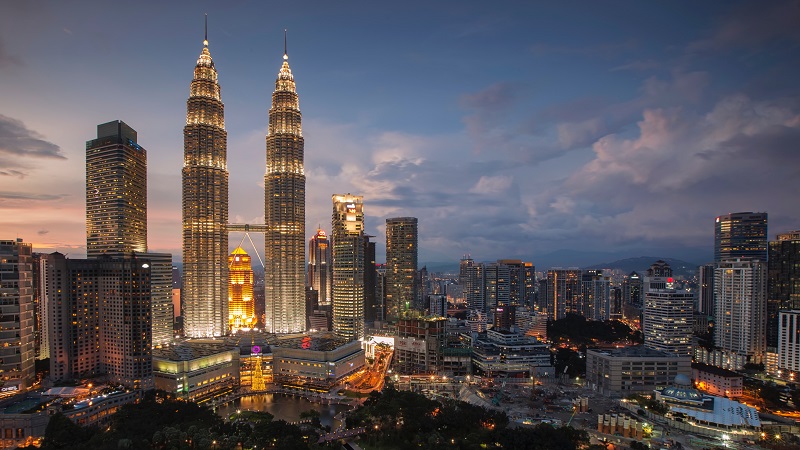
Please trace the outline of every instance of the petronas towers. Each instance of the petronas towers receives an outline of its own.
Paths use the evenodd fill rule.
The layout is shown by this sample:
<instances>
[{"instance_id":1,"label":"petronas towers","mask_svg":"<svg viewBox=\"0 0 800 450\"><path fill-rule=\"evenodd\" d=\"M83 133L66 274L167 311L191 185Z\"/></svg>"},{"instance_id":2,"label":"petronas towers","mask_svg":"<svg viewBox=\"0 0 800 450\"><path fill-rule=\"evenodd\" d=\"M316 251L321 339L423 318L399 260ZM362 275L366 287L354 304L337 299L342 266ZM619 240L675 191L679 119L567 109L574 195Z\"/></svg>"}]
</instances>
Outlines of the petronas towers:
<instances>
[{"instance_id":1,"label":"petronas towers","mask_svg":"<svg viewBox=\"0 0 800 450\"><path fill-rule=\"evenodd\" d=\"M229 331L228 292L228 196L227 137L217 72L208 49L207 36L195 68L188 101L186 125L184 129L183 204L183 277L184 329L186 337L209 337L226 335ZM305 330L305 178L303 162L304 147L298 98L287 55L284 51L284 60L279 72L269 114L269 126L266 138L265 225L252 227L265 231L265 282L266 298L264 327L267 331L279 333L299 332Z\"/></svg>"}]
</instances>

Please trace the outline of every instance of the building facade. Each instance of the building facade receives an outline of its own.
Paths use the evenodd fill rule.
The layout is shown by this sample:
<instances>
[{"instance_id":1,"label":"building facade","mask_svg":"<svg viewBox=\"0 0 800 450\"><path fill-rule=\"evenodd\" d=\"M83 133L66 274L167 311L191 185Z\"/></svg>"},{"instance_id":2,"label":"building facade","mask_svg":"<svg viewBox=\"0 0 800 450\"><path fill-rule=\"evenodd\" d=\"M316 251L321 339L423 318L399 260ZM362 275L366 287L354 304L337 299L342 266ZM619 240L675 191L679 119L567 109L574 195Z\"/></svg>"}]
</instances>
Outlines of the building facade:
<instances>
[{"instance_id":1,"label":"building facade","mask_svg":"<svg viewBox=\"0 0 800 450\"><path fill-rule=\"evenodd\" d=\"M387 288L386 297L387 319L391 321L397 320L402 312L409 309L419 308L419 300L417 296L418 240L418 220L414 217L399 217L386 219L386 278Z\"/></svg>"},{"instance_id":2,"label":"building facade","mask_svg":"<svg viewBox=\"0 0 800 450\"><path fill-rule=\"evenodd\" d=\"M778 356L778 370L785 371L789 373L800 373L800 310L782 310L779 314L779 327L777 348Z\"/></svg>"},{"instance_id":3,"label":"building facade","mask_svg":"<svg viewBox=\"0 0 800 450\"><path fill-rule=\"evenodd\" d=\"M413 317L414 314L409 314L410 317L400 319L397 324L397 335L394 341L394 362L393 366L398 373L405 374L436 374L441 367L444 349L447 343L447 320L443 317Z\"/></svg>"},{"instance_id":4,"label":"building facade","mask_svg":"<svg viewBox=\"0 0 800 450\"><path fill-rule=\"evenodd\" d=\"M182 173L182 203L184 334L189 337L210 337L224 335L228 330L228 269L227 265L228 247L228 192L229 176L227 168L227 133L225 129L224 112L217 72L208 49L208 40L204 39L202 51L197 61L187 103L187 116L184 131L184 159Z\"/></svg>"},{"instance_id":5,"label":"building facade","mask_svg":"<svg viewBox=\"0 0 800 450\"><path fill-rule=\"evenodd\" d=\"M693 331L693 316L694 294L686 290L664 289L651 289L645 293L645 304L643 316L643 327L644 345L648 348L665 352L678 356L690 356L692 347L691 342Z\"/></svg>"},{"instance_id":6,"label":"building facade","mask_svg":"<svg viewBox=\"0 0 800 450\"><path fill-rule=\"evenodd\" d=\"M766 262L768 253L767 236L767 213L740 212L721 215L715 218L715 262L719 262L725 259L736 258L751 258Z\"/></svg>"},{"instance_id":7,"label":"building facade","mask_svg":"<svg viewBox=\"0 0 800 450\"><path fill-rule=\"evenodd\" d=\"M331 272L332 264L332 258L330 241L324 230L318 229L316 233L309 241L309 247L307 275L306 284L319 293L319 300L320 304L330 304L332 300L332 276Z\"/></svg>"},{"instance_id":8,"label":"building facade","mask_svg":"<svg viewBox=\"0 0 800 450\"><path fill-rule=\"evenodd\" d=\"M332 220L333 244L333 331L341 336L351 339L359 339L364 336L365 266L364 224L363 197L349 194L340 195L336 194L332 196L333 209Z\"/></svg>"},{"instance_id":9,"label":"building facade","mask_svg":"<svg viewBox=\"0 0 800 450\"><path fill-rule=\"evenodd\" d=\"M34 365L35 357L33 284L33 261L31 244L25 243L20 239L14 240L0 240L0 383L0 394L14 393L25 390L33 384L35 373Z\"/></svg>"},{"instance_id":10,"label":"building facade","mask_svg":"<svg viewBox=\"0 0 800 450\"><path fill-rule=\"evenodd\" d=\"M734 370L738 370L748 363L760 364L764 362L764 356L766 349L766 301L767 269L763 261L744 259L732 259L719 262L715 271L715 297L716 303L714 337L714 343L726 356L723 368Z\"/></svg>"},{"instance_id":11,"label":"building facade","mask_svg":"<svg viewBox=\"0 0 800 450\"><path fill-rule=\"evenodd\" d=\"M257 319L255 313L255 305L253 293L253 283L254 277L251 265L251 257L241 247L237 247L228 257L229 273L229 326L232 333L240 329L251 329L256 325Z\"/></svg>"},{"instance_id":12,"label":"building facade","mask_svg":"<svg viewBox=\"0 0 800 450\"><path fill-rule=\"evenodd\" d=\"M669 386L678 374L688 377L691 373L691 358L687 356L679 356L641 346L635 346L610 350L588 349L586 355L586 364L587 382L591 388L607 396L618 396L622 397L635 393L649 393L658 388Z\"/></svg>"},{"instance_id":13,"label":"building facade","mask_svg":"<svg viewBox=\"0 0 800 450\"><path fill-rule=\"evenodd\" d=\"M288 63L288 54L284 52L282 65L275 83L269 115L268 133L266 137L265 208L265 222L267 229L265 240L265 274L266 330L275 333L291 333L303 331L306 327L305 292L305 201L304 144L298 96L294 79Z\"/></svg>"},{"instance_id":14,"label":"building facade","mask_svg":"<svg viewBox=\"0 0 800 450\"><path fill-rule=\"evenodd\" d=\"M696 310L704 314L712 316L715 314L714 299L714 278L715 264L706 264L698 267L698 291Z\"/></svg>"},{"instance_id":15,"label":"building facade","mask_svg":"<svg viewBox=\"0 0 800 450\"><path fill-rule=\"evenodd\" d=\"M795 310L800 309L800 230L778 235L776 240L769 242L767 315L767 346L775 348L778 344L778 330L779 310Z\"/></svg>"},{"instance_id":16,"label":"building facade","mask_svg":"<svg viewBox=\"0 0 800 450\"><path fill-rule=\"evenodd\" d=\"M584 313L581 304L581 270L577 268L553 268L547 271L546 284L546 308L552 320L557 320L565 318L568 313L583 315Z\"/></svg>"},{"instance_id":17,"label":"building facade","mask_svg":"<svg viewBox=\"0 0 800 450\"><path fill-rule=\"evenodd\" d=\"M147 174L146 151L138 144L136 131L122 121L112 121L97 126L97 138L86 142L86 214L87 258L95 258L107 253L117 254L123 252L147 252Z\"/></svg>"}]
</instances>

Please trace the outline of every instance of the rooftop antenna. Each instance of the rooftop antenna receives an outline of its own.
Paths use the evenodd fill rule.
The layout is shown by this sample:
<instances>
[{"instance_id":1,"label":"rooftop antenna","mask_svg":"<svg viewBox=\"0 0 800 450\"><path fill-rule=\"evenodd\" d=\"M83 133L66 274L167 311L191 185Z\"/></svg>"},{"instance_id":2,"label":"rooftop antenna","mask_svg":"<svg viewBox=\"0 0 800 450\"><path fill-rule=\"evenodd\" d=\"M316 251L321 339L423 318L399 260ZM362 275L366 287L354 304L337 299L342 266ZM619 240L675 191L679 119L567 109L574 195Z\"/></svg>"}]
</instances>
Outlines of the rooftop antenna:
<instances>
[{"instance_id":1,"label":"rooftop antenna","mask_svg":"<svg viewBox=\"0 0 800 450\"><path fill-rule=\"evenodd\" d=\"M284 59L287 60L288 60L287 44L287 29L284 29Z\"/></svg>"},{"instance_id":2,"label":"rooftop antenna","mask_svg":"<svg viewBox=\"0 0 800 450\"><path fill-rule=\"evenodd\" d=\"M208 45L207 32L207 23L208 15L209 14L205 13L205 19L204 38L204 45Z\"/></svg>"}]
</instances>

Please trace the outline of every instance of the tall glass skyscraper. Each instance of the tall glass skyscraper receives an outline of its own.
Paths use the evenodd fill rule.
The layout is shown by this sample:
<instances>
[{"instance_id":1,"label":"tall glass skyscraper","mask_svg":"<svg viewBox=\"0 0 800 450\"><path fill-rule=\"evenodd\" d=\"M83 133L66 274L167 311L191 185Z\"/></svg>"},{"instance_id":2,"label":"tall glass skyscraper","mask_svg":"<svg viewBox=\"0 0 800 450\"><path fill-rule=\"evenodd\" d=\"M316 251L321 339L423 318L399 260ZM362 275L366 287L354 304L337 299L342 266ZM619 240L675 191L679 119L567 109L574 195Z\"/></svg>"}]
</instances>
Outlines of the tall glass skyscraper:
<instances>
[{"instance_id":1,"label":"tall glass skyscraper","mask_svg":"<svg viewBox=\"0 0 800 450\"><path fill-rule=\"evenodd\" d=\"M769 241L768 282L767 315L767 346L774 347L778 346L779 310L800 310L800 229L790 232L777 235L777 240Z\"/></svg>"},{"instance_id":2,"label":"tall glass skyscraper","mask_svg":"<svg viewBox=\"0 0 800 450\"><path fill-rule=\"evenodd\" d=\"M285 50L273 94L266 140L265 205L265 222L267 230L265 240L265 330L275 333L288 333L304 331L306 327L305 294L305 195L304 150L299 103L296 87L288 62L288 56Z\"/></svg>"},{"instance_id":3,"label":"tall glass skyscraper","mask_svg":"<svg viewBox=\"0 0 800 450\"><path fill-rule=\"evenodd\" d=\"M117 120L97 125L97 138L86 142L86 209L87 257L93 258L108 254L147 251L147 175L146 152L137 142L137 132L124 122Z\"/></svg>"},{"instance_id":4,"label":"tall glass skyscraper","mask_svg":"<svg viewBox=\"0 0 800 450\"><path fill-rule=\"evenodd\" d=\"M717 263L725 259L736 258L744 258L757 259L761 261L767 261L768 246L767 233L767 213L739 212L718 216L715 221L715 241L714 256Z\"/></svg>"},{"instance_id":5,"label":"tall glass skyscraper","mask_svg":"<svg viewBox=\"0 0 800 450\"><path fill-rule=\"evenodd\" d=\"M399 217L386 219L386 280L387 286L386 299L387 319L391 321L397 320L403 311L420 306L417 297L416 281L418 261L418 219L414 217Z\"/></svg>"},{"instance_id":6,"label":"tall glass skyscraper","mask_svg":"<svg viewBox=\"0 0 800 450\"><path fill-rule=\"evenodd\" d=\"M333 258L333 331L340 335L355 340L364 336L365 308L365 261L363 197L349 194L332 196L333 209L332 218Z\"/></svg>"},{"instance_id":7,"label":"tall glass skyscraper","mask_svg":"<svg viewBox=\"0 0 800 450\"><path fill-rule=\"evenodd\" d=\"M330 304L332 293L332 278L331 274L332 260L330 242L328 237L324 230L318 229L316 234L309 240L309 259L307 271L307 285L319 293L318 299L320 304Z\"/></svg>"},{"instance_id":8,"label":"tall glass skyscraper","mask_svg":"<svg viewBox=\"0 0 800 450\"><path fill-rule=\"evenodd\" d=\"M227 134L224 121L224 106L221 100L217 72L208 49L207 35L201 53L197 61L187 103L187 116L184 131L184 163L182 173L183 223L183 261L184 331L188 337L208 337L225 335L228 329L228 268L227 264L228 248L228 203Z\"/></svg>"}]
</instances>

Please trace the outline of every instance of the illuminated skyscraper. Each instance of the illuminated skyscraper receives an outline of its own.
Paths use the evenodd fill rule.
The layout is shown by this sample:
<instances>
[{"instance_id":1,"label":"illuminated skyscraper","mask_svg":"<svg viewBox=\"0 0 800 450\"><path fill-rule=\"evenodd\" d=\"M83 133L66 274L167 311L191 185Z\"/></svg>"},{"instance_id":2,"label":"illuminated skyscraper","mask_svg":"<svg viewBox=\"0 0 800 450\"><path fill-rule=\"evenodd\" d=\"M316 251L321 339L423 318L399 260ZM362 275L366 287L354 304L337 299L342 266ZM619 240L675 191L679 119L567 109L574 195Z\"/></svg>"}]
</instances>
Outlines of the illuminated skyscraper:
<instances>
[{"instance_id":1,"label":"illuminated skyscraper","mask_svg":"<svg viewBox=\"0 0 800 450\"><path fill-rule=\"evenodd\" d=\"M800 229L791 232L777 235L777 240L769 242L768 279L768 289L767 312L768 316L767 333L767 346L775 348L778 344L778 319L780 310L800 310ZM800 340L793 340L800 350Z\"/></svg>"},{"instance_id":2,"label":"illuminated skyscraper","mask_svg":"<svg viewBox=\"0 0 800 450\"><path fill-rule=\"evenodd\" d=\"M286 50L283 56L284 60L278 75L270 109L268 131L266 138L265 211L266 234L265 239L265 326L267 331L278 333L302 332L306 327L305 298L305 203L304 142L301 126L301 116L295 83L288 62Z\"/></svg>"},{"instance_id":3,"label":"illuminated skyscraper","mask_svg":"<svg viewBox=\"0 0 800 450\"><path fill-rule=\"evenodd\" d=\"M324 230L318 229L316 234L309 240L309 259L307 273L307 285L319 293L318 299L320 304L330 304L332 292L331 259L332 261L330 242Z\"/></svg>"},{"instance_id":4,"label":"illuminated skyscraper","mask_svg":"<svg viewBox=\"0 0 800 450\"><path fill-rule=\"evenodd\" d=\"M207 35L201 53L197 61L187 103L187 118L184 130L184 161L182 173L183 211L184 331L188 337L206 337L225 335L228 330L228 270L227 266L228 246L228 203L227 136L224 121L224 107L221 101L217 72L208 49Z\"/></svg>"},{"instance_id":5,"label":"illuminated skyscraper","mask_svg":"<svg viewBox=\"0 0 800 450\"><path fill-rule=\"evenodd\" d=\"M386 298L387 320L393 321L398 319L399 315L404 311L418 306L416 282L418 259L418 220L414 217L400 217L386 219L386 275L387 289Z\"/></svg>"},{"instance_id":6,"label":"illuminated skyscraper","mask_svg":"<svg viewBox=\"0 0 800 450\"><path fill-rule=\"evenodd\" d=\"M256 322L253 293L253 283L254 277L251 265L251 258L241 247L237 247L228 257L229 277L230 282L229 287L229 325L232 332L242 328L249 329L253 327Z\"/></svg>"},{"instance_id":7,"label":"illuminated skyscraper","mask_svg":"<svg viewBox=\"0 0 800 450\"><path fill-rule=\"evenodd\" d=\"M739 212L718 216L715 221L715 263L730 258L752 258L767 262L768 245L767 232L767 213Z\"/></svg>"},{"instance_id":8,"label":"illuminated skyscraper","mask_svg":"<svg viewBox=\"0 0 800 450\"><path fill-rule=\"evenodd\" d=\"M558 267L547 270L546 287L546 303L549 316L552 320L557 320L565 318L568 313L583 315L583 311L581 305L581 270L577 268L570 268L566 269Z\"/></svg>"},{"instance_id":9,"label":"illuminated skyscraper","mask_svg":"<svg viewBox=\"0 0 800 450\"><path fill-rule=\"evenodd\" d=\"M332 222L333 254L333 331L342 336L357 340L364 336L365 270L365 261L363 197L346 194L332 196L333 207Z\"/></svg>"},{"instance_id":10,"label":"illuminated skyscraper","mask_svg":"<svg viewBox=\"0 0 800 450\"><path fill-rule=\"evenodd\" d=\"M97 125L97 138L86 142L86 208L87 258L93 258L108 254L128 252L147 252L147 181L146 150L137 144L137 132L120 120Z\"/></svg>"}]
</instances>

